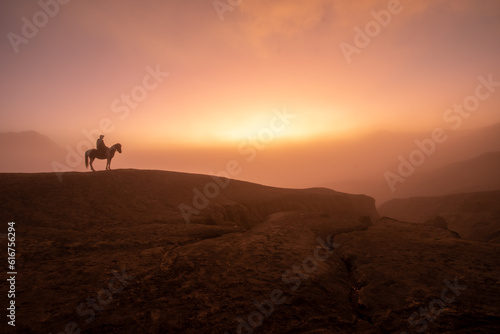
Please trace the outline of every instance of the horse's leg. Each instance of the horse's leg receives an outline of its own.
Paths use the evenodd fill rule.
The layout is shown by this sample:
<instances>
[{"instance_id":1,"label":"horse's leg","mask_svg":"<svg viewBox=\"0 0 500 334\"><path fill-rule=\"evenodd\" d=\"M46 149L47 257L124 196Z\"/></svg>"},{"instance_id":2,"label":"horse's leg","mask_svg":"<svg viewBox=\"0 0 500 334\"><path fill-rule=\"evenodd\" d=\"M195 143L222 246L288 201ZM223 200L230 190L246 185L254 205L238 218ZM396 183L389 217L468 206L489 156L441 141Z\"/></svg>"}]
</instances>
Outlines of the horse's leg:
<instances>
[{"instance_id":1,"label":"horse's leg","mask_svg":"<svg viewBox=\"0 0 500 334\"><path fill-rule=\"evenodd\" d=\"M111 158L108 158L107 163L107 169L110 170L111 170L110 166L111 160Z\"/></svg>"},{"instance_id":2,"label":"horse's leg","mask_svg":"<svg viewBox=\"0 0 500 334\"><path fill-rule=\"evenodd\" d=\"M93 167L93 162L95 158L93 157L91 157L90 162L90 166L92 171L96 171L95 170Z\"/></svg>"}]
</instances>

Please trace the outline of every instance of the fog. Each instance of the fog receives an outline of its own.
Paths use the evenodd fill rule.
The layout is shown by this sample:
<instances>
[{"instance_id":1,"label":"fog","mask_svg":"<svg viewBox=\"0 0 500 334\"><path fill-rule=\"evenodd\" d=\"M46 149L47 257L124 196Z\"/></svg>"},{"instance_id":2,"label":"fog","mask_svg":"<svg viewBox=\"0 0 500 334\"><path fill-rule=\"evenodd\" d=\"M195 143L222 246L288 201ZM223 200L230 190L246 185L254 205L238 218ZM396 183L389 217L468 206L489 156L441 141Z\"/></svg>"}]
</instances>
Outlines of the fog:
<instances>
[{"instance_id":1,"label":"fog","mask_svg":"<svg viewBox=\"0 0 500 334\"><path fill-rule=\"evenodd\" d=\"M450 164L477 158L486 152L500 152L500 124L474 130L435 132L442 136L432 137L432 131L416 133L379 132L353 139L312 141L308 142L284 143L278 141L243 141L233 146L217 147L198 147L186 146L144 148L132 142L122 141L123 153L115 155L110 166L115 169L153 169L217 175L271 186L293 188L326 187L343 192L367 194L376 198L379 204L387 199L416 194L436 194L432 189L433 184L422 185L422 177L428 178ZM64 171L85 171L84 154L76 148L80 145L61 147L48 138L34 132L2 134L0 148L3 158L0 167L0 172L57 172L64 178ZM492 158L469 162L470 166L496 166L497 161ZM104 170L105 160L95 160L94 167L98 170ZM479 185L489 183L484 180L476 180ZM447 175L449 182L454 182L453 175ZM478 177L489 178L493 176L484 174ZM412 188L419 188L418 193L412 193ZM106 144L112 145L113 136ZM454 180L459 184L467 180Z\"/></svg>"}]
</instances>

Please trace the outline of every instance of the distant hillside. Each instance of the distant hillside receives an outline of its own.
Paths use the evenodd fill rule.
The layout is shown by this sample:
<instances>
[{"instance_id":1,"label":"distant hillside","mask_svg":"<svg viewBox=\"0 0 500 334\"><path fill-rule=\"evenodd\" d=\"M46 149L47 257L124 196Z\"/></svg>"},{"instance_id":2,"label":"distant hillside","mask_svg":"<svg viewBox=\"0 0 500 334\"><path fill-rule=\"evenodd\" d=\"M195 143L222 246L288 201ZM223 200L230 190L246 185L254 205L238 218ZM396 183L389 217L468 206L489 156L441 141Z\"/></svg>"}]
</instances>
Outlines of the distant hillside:
<instances>
[{"instance_id":1,"label":"distant hillside","mask_svg":"<svg viewBox=\"0 0 500 334\"><path fill-rule=\"evenodd\" d=\"M491 126L474 130L447 132L448 138L444 143L437 146L435 151L431 156L427 157L424 164L416 169L415 173L408 178L404 183L397 183L396 192L391 192L384 177L386 171L397 172L399 164L398 156L408 157L411 152L417 148L414 141L418 139L422 140L429 137L429 133L418 133L410 134L385 132L371 135L358 142L346 143L349 153L333 149L325 154L334 154L338 156L332 166L332 178L338 178L332 182L324 182L325 186L342 191L352 193L364 193L376 198L378 203L382 203L390 199L418 195L433 195L449 193L456 191L469 191L498 189L491 186L482 187L486 184L481 165L483 163L487 173L491 174L491 170L487 166L497 167L498 159L491 156L500 151L500 123ZM463 179L453 179L454 176L446 177L439 183L444 192L428 192L422 182L427 184L428 180L438 178L437 174L444 174L452 172L458 176L465 175ZM461 168L466 168L476 165L471 173L463 172L455 173ZM474 179L479 182L477 188L472 185ZM480 174L471 178L473 171L478 171ZM459 162L465 162L462 167ZM450 166L457 163L456 167ZM453 181L457 183L452 186Z\"/></svg>"},{"instance_id":2,"label":"distant hillside","mask_svg":"<svg viewBox=\"0 0 500 334\"><path fill-rule=\"evenodd\" d=\"M365 193L377 199L377 206L391 199L419 196L436 196L467 192L500 190L500 152L489 152L470 159L449 164L443 167L428 171L422 172L417 171L409 177L405 179L405 183L397 183L395 193L391 192L382 173L377 182L369 180L351 181L339 182L335 184L335 189L346 192L359 193Z\"/></svg>"},{"instance_id":3,"label":"distant hillside","mask_svg":"<svg viewBox=\"0 0 500 334\"><path fill-rule=\"evenodd\" d=\"M399 184L394 195L400 198L412 196L436 196L457 193L480 191L500 190L500 152L489 152L468 160L457 162L432 171L421 173L416 173L407 179L403 184Z\"/></svg>"},{"instance_id":4,"label":"distant hillside","mask_svg":"<svg viewBox=\"0 0 500 334\"><path fill-rule=\"evenodd\" d=\"M447 228L459 234L461 238L477 241L487 242L500 243L500 191L491 191L487 192L479 192L430 197L416 197L404 199L395 199L387 202L380 206L379 211L381 215L404 221L418 223L425 223Z\"/></svg>"},{"instance_id":5,"label":"distant hillside","mask_svg":"<svg viewBox=\"0 0 500 334\"><path fill-rule=\"evenodd\" d=\"M53 161L64 161L65 157L65 153L64 149L55 144L50 138L34 131L26 131L24 132L14 132L0 133L0 165L0 172L31 172L48 171L52 170L51 165Z\"/></svg>"}]
</instances>

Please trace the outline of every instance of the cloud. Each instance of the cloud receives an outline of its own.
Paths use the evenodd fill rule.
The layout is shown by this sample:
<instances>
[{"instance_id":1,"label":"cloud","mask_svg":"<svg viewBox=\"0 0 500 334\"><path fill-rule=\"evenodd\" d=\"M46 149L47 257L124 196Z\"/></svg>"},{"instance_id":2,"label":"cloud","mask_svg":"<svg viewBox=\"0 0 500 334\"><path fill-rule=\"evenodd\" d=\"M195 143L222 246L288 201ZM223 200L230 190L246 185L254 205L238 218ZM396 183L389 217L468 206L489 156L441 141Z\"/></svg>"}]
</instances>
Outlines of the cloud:
<instances>
[{"instance_id":1,"label":"cloud","mask_svg":"<svg viewBox=\"0 0 500 334\"><path fill-rule=\"evenodd\" d=\"M238 8L241 13L239 24L242 34L258 54L267 55L275 43L288 42L297 38L307 38L308 34L312 35L322 28L325 36L333 41L352 35L354 27L362 26L372 19L371 11L377 11L388 8L389 0L364 0L352 1L310 0L306 1L298 0L254 0L250 1L242 1ZM443 4L443 1L421 0L417 1L399 0L400 5L403 9L404 15L398 15L402 17L396 25L403 24L419 14L438 4ZM471 4L460 6L460 10L466 10ZM452 6L451 2L448 6Z\"/></svg>"},{"instance_id":2,"label":"cloud","mask_svg":"<svg viewBox=\"0 0 500 334\"><path fill-rule=\"evenodd\" d=\"M308 0L307 2L298 0L277 0L273 1L263 0L255 0L251 1L243 1L240 6L240 10L243 16L240 25L241 29L258 53L265 52L271 41L283 39L288 40L292 39L314 29L317 25L321 22L330 1L326 0Z\"/></svg>"}]
</instances>

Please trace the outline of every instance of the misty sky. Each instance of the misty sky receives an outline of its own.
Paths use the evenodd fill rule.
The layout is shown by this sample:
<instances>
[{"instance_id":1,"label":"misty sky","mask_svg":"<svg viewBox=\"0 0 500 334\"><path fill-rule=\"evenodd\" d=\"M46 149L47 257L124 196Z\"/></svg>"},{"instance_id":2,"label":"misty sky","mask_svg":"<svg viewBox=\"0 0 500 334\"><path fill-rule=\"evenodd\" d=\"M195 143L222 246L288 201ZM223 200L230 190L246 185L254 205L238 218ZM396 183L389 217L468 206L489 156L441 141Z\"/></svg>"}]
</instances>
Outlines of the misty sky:
<instances>
[{"instance_id":1,"label":"misty sky","mask_svg":"<svg viewBox=\"0 0 500 334\"><path fill-rule=\"evenodd\" d=\"M500 3L496 1L400 1L349 1L308 0L245 1L220 15L210 0L172 1L72 1L59 5L58 11L44 23L43 15L35 17L42 25L34 36L14 47L8 36L10 32L22 36L23 16L31 22L41 8L37 2L8 0L1 3L1 27L3 38L1 45L1 131L36 130L57 140L77 140L81 130L97 128L102 118L109 118L114 122L116 136L127 136L144 143L170 143L174 141L198 144L234 141L256 131L270 119L274 108L286 108L299 117L283 136L300 138L338 135L343 133L378 128L426 129L439 122L444 110L473 91L478 75L494 74L500 79ZM373 18L371 11L387 10L390 3L399 10L366 47L351 55L349 64L339 45L344 42L354 46L355 26L363 29ZM148 67L170 74L124 117L117 109L125 104L112 104L142 82ZM487 103L468 125L486 124L500 119L493 103ZM53 1L46 0L48 7L55 11Z\"/></svg>"},{"instance_id":2,"label":"misty sky","mask_svg":"<svg viewBox=\"0 0 500 334\"><path fill-rule=\"evenodd\" d=\"M240 153L242 159L252 155L242 144L259 135L272 139L274 150L307 146L344 137L350 138L376 131L428 131L443 125L443 114L450 108L475 92L480 75L500 82L500 2L495 0L475 1L404 0L400 1L256 0L229 1L195 0L137 1L59 0L26 1L6 0L0 3L0 28L3 36L0 45L1 71L0 132L34 130L49 137L62 147L74 147L87 138L105 132L108 145L120 141L131 160L133 151L148 155L146 149L170 150L169 162L183 160L185 165L165 165L160 157L144 167L201 171L219 166L228 159L220 158L220 163L210 165L217 157L216 148ZM474 128L500 122L500 94L491 94L472 115L462 122L461 129ZM198 149L196 158L174 158L175 150ZM208 166L189 169L188 165L203 165L204 160Z\"/></svg>"}]
</instances>

